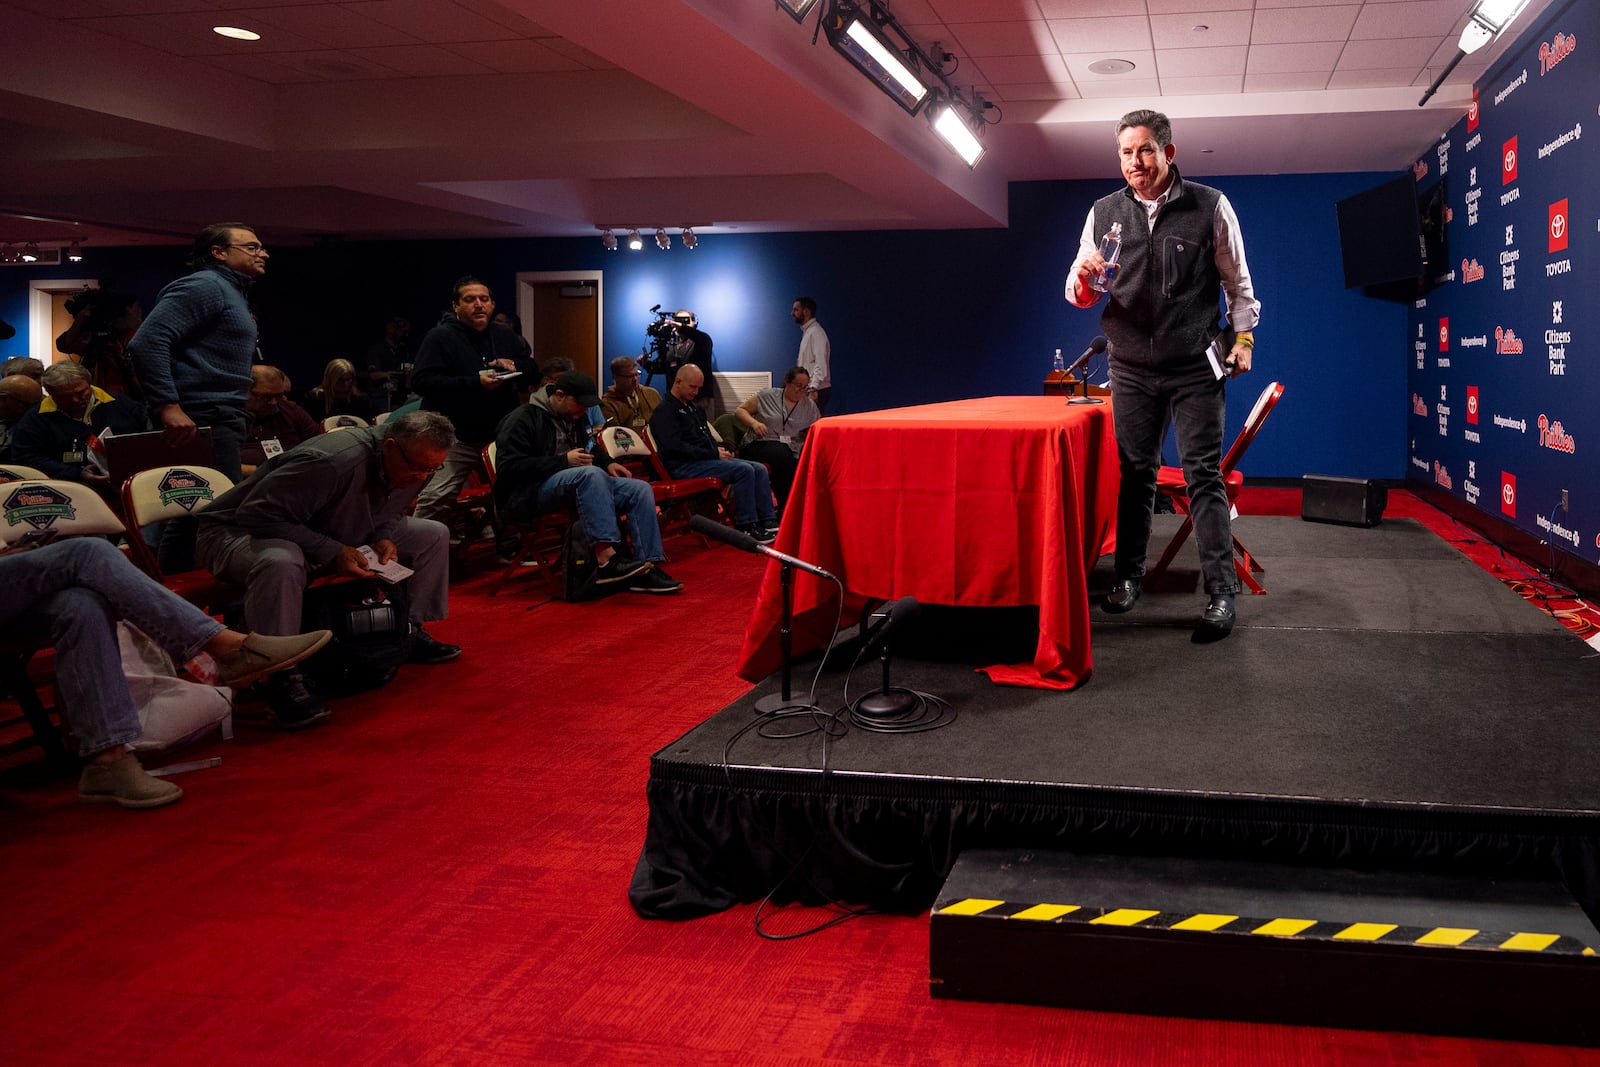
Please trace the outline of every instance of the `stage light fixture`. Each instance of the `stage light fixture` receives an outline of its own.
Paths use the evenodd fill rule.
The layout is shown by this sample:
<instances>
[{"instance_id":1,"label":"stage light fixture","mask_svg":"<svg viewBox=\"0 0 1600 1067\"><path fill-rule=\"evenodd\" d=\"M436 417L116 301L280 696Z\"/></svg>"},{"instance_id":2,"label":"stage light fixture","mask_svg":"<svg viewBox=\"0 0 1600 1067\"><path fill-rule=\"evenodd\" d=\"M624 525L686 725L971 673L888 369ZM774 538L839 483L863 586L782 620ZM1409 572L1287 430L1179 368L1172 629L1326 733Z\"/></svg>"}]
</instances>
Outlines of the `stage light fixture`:
<instances>
[{"instance_id":1,"label":"stage light fixture","mask_svg":"<svg viewBox=\"0 0 1600 1067\"><path fill-rule=\"evenodd\" d=\"M699 240L691 228L683 227L681 233L681 241L685 248L689 250L694 250L697 246Z\"/></svg>"},{"instance_id":2,"label":"stage light fixture","mask_svg":"<svg viewBox=\"0 0 1600 1067\"><path fill-rule=\"evenodd\" d=\"M628 248L632 251L640 251L643 247L643 240L638 230L634 229L629 232L628 243Z\"/></svg>"},{"instance_id":3,"label":"stage light fixture","mask_svg":"<svg viewBox=\"0 0 1600 1067\"><path fill-rule=\"evenodd\" d=\"M817 0L775 0L777 6L793 18L797 23L802 22L816 5Z\"/></svg>"},{"instance_id":4,"label":"stage light fixture","mask_svg":"<svg viewBox=\"0 0 1600 1067\"><path fill-rule=\"evenodd\" d=\"M28 263L36 262L39 257L39 250L37 244L33 242L29 242L24 247L20 255L21 262Z\"/></svg>"},{"instance_id":5,"label":"stage light fixture","mask_svg":"<svg viewBox=\"0 0 1600 1067\"><path fill-rule=\"evenodd\" d=\"M216 26L211 29L216 34L231 39L249 42L260 41L261 34L245 28L229 26Z\"/></svg>"},{"instance_id":6,"label":"stage light fixture","mask_svg":"<svg viewBox=\"0 0 1600 1067\"><path fill-rule=\"evenodd\" d=\"M655 234L655 241L658 248L664 251L670 250L671 244L671 240L664 228L657 228Z\"/></svg>"},{"instance_id":7,"label":"stage light fixture","mask_svg":"<svg viewBox=\"0 0 1600 1067\"><path fill-rule=\"evenodd\" d=\"M618 241L613 231L609 229L602 230L602 243L605 250L615 252L618 247Z\"/></svg>"},{"instance_id":8,"label":"stage light fixture","mask_svg":"<svg viewBox=\"0 0 1600 1067\"><path fill-rule=\"evenodd\" d=\"M1425 105L1463 58L1485 46L1505 30L1523 9L1529 0L1478 0L1459 39L1457 53L1428 87L1418 102L1418 106Z\"/></svg>"},{"instance_id":9,"label":"stage light fixture","mask_svg":"<svg viewBox=\"0 0 1600 1067\"><path fill-rule=\"evenodd\" d=\"M84 257L81 249L79 241L75 240L71 242L67 257L68 261L76 263L82 261Z\"/></svg>"},{"instance_id":10,"label":"stage light fixture","mask_svg":"<svg viewBox=\"0 0 1600 1067\"><path fill-rule=\"evenodd\" d=\"M824 22L830 44L910 114L916 114L930 91L904 56L917 52L908 40L905 50L896 46L885 31L854 5L836 0ZM884 24L898 32L898 25L887 19Z\"/></svg>"},{"instance_id":11,"label":"stage light fixture","mask_svg":"<svg viewBox=\"0 0 1600 1067\"><path fill-rule=\"evenodd\" d=\"M935 106L934 129L969 167L974 167L984 154L985 148L974 133L968 113L954 102L942 101Z\"/></svg>"}]
</instances>

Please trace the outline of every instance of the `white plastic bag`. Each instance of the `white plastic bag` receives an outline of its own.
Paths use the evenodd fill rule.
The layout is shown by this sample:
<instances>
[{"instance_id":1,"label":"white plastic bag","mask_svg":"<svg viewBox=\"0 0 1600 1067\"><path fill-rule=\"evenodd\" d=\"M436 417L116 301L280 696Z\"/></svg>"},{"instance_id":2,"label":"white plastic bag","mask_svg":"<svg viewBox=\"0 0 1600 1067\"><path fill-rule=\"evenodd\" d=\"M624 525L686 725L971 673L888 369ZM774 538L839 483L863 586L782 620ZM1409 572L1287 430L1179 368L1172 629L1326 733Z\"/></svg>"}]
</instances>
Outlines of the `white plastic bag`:
<instances>
[{"instance_id":1,"label":"white plastic bag","mask_svg":"<svg viewBox=\"0 0 1600 1067\"><path fill-rule=\"evenodd\" d=\"M197 736L220 724L223 739L232 738L232 689L210 686L178 678L171 658L143 632L125 622L118 622L118 637L125 677L143 729L141 737L129 746L136 751L154 751L164 749Z\"/></svg>"}]
</instances>

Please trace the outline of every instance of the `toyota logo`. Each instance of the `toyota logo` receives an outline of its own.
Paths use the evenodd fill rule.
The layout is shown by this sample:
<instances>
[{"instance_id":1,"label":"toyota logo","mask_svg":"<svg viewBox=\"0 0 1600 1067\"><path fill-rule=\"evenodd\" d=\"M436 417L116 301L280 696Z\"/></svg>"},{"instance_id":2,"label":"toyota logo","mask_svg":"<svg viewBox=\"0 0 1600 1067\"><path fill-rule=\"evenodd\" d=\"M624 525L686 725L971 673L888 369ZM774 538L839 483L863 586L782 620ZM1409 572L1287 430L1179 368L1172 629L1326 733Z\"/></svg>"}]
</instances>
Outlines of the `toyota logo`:
<instances>
[{"instance_id":1,"label":"toyota logo","mask_svg":"<svg viewBox=\"0 0 1600 1067\"><path fill-rule=\"evenodd\" d=\"M1509 506L1514 504L1515 500L1515 487L1509 483L1502 486L1502 495L1504 503Z\"/></svg>"},{"instance_id":2,"label":"toyota logo","mask_svg":"<svg viewBox=\"0 0 1600 1067\"><path fill-rule=\"evenodd\" d=\"M1506 173L1511 173L1516 169L1517 161L1515 149L1508 149L1505 153L1503 164L1503 168Z\"/></svg>"},{"instance_id":3,"label":"toyota logo","mask_svg":"<svg viewBox=\"0 0 1600 1067\"><path fill-rule=\"evenodd\" d=\"M1550 233L1552 237L1559 240L1563 236L1566 226L1566 219L1563 214L1557 213L1551 216L1550 225Z\"/></svg>"}]
</instances>

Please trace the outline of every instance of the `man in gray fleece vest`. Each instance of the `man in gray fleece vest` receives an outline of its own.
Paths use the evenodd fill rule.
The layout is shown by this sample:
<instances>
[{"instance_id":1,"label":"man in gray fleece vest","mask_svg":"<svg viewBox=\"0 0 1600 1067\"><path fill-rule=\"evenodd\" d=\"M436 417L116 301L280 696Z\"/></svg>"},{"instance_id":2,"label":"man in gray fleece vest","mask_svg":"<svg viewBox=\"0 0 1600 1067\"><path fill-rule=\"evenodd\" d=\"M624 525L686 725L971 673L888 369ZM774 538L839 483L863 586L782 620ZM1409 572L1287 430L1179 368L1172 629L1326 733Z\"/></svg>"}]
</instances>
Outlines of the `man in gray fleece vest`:
<instances>
[{"instance_id":1,"label":"man in gray fleece vest","mask_svg":"<svg viewBox=\"0 0 1600 1067\"><path fill-rule=\"evenodd\" d=\"M197 234L188 266L191 273L164 286L155 305L129 343L128 351L154 422L173 442L192 439L198 427L211 427L216 467L236 481L241 477L240 450L245 431L245 406L252 380L251 373L257 346L257 327L246 298L251 283L265 273L268 253L252 228L238 223L210 224Z\"/></svg>"},{"instance_id":2,"label":"man in gray fleece vest","mask_svg":"<svg viewBox=\"0 0 1600 1067\"><path fill-rule=\"evenodd\" d=\"M1111 342L1110 360L1120 471L1114 587L1102 605L1110 613L1130 611L1141 594L1162 442L1170 412L1185 475L1208 603L1193 634L1197 643L1218 640L1232 632L1239 583L1234 570L1229 504L1220 471L1227 379L1250 370L1260 306L1253 292L1237 218L1225 195L1217 190L1182 179L1175 164L1170 121L1164 114L1142 109L1123 116L1116 129L1120 166L1128 187L1096 202L1088 215L1066 287L1066 298L1077 307L1092 307L1103 295L1090 283L1109 267L1098 245L1113 223L1121 224L1121 256L1104 288L1107 299L1101 327ZM1219 321L1219 294L1226 299L1227 322Z\"/></svg>"}]
</instances>

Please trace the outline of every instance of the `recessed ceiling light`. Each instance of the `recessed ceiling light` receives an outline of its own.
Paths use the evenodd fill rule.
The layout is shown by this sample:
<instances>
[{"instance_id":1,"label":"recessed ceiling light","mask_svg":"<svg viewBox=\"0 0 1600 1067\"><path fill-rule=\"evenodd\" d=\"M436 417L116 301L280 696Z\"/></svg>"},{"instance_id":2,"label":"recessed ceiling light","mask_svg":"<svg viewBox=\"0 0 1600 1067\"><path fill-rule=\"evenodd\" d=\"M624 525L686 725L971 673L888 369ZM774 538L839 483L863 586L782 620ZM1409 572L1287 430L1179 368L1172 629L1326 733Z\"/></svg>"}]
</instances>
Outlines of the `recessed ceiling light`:
<instances>
[{"instance_id":1,"label":"recessed ceiling light","mask_svg":"<svg viewBox=\"0 0 1600 1067\"><path fill-rule=\"evenodd\" d=\"M211 31L221 36L242 41L257 41L261 39L261 34L247 29L230 26L214 26Z\"/></svg>"},{"instance_id":2,"label":"recessed ceiling light","mask_svg":"<svg viewBox=\"0 0 1600 1067\"><path fill-rule=\"evenodd\" d=\"M1199 33L1203 33L1209 31L1209 25L1205 24L1197 24L1192 27L1192 32Z\"/></svg>"},{"instance_id":3,"label":"recessed ceiling light","mask_svg":"<svg viewBox=\"0 0 1600 1067\"><path fill-rule=\"evenodd\" d=\"M1135 64L1123 59L1105 59L1090 64L1087 69L1092 73L1103 75L1118 75L1128 73L1136 69Z\"/></svg>"}]
</instances>

